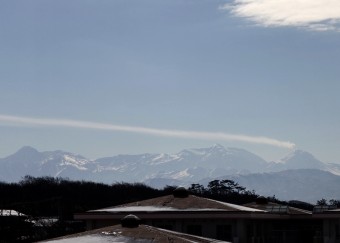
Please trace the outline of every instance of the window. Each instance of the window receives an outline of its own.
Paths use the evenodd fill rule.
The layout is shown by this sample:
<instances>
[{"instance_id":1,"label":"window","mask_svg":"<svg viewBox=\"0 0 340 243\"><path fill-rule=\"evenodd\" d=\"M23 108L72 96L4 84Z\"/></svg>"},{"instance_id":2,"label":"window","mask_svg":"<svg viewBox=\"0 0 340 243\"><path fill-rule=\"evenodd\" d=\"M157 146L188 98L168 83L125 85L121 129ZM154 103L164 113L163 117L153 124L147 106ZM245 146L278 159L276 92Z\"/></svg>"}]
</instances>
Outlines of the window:
<instances>
[{"instance_id":1,"label":"window","mask_svg":"<svg viewBox=\"0 0 340 243\"><path fill-rule=\"evenodd\" d=\"M217 225L216 228L216 236L218 240L221 240L232 241L232 226L230 225Z\"/></svg>"}]
</instances>

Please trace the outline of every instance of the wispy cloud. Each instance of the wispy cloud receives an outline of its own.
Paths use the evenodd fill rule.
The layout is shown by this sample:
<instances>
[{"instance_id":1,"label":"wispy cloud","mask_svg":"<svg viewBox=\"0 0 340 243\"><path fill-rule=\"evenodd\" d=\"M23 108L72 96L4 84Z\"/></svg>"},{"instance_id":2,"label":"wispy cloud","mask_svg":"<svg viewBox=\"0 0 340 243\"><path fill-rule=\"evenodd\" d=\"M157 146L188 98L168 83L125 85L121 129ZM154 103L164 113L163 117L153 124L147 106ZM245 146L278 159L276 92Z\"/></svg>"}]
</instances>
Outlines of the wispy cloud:
<instances>
[{"instance_id":1,"label":"wispy cloud","mask_svg":"<svg viewBox=\"0 0 340 243\"><path fill-rule=\"evenodd\" d=\"M237 16L247 18L259 24L266 26L291 26L304 27L315 30L333 30L340 31L340 0L233 0L232 3L224 4L219 8L230 11Z\"/></svg>"},{"instance_id":2,"label":"wispy cloud","mask_svg":"<svg viewBox=\"0 0 340 243\"><path fill-rule=\"evenodd\" d=\"M83 121L63 119L50 119L15 116L0 114L0 121L5 125L12 124L10 125L25 126L43 126L66 127L75 128L90 129L125 132L145 134L166 137L172 137L192 139L227 141L235 141L259 144L263 144L290 149L294 147L294 143L274 139L265 137L259 137L243 135L231 134L220 132L211 132L191 131L177 130L159 129L142 127L118 125L102 123Z\"/></svg>"}]
</instances>

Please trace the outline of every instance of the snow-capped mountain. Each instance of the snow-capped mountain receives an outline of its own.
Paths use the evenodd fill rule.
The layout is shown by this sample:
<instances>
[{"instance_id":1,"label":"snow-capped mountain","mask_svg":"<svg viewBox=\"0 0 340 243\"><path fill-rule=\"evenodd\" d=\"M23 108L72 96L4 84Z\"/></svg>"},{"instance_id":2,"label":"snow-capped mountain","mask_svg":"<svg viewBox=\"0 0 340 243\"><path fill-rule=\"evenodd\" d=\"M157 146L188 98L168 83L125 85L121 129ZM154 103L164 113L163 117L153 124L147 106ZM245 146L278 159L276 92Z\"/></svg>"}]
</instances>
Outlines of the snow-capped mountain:
<instances>
[{"instance_id":1,"label":"snow-capped mountain","mask_svg":"<svg viewBox=\"0 0 340 243\"><path fill-rule=\"evenodd\" d=\"M325 170L330 172L335 175L339 175L340 177L340 164L332 163L328 163Z\"/></svg>"},{"instance_id":2,"label":"snow-capped mountain","mask_svg":"<svg viewBox=\"0 0 340 243\"><path fill-rule=\"evenodd\" d=\"M237 148L226 148L217 144L207 148L185 149L175 154L158 154L120 155L92 160L87 159L82 156L60 150L56 151L40 152L31 147L24 147L14 154L0 160L0 181L16 182L22 179L25 175L38 176L66 177L75 180L88 180L107 183L122 182L143 182L152 186L160 188L166 185L185 185L225 177L234 179L242 185L260 192L285 196L284 192L291 185L284 182L284 177L295 183L296 188L307 186L305 182L312 178L317 181L318 176L313 176L319 173L321 179L330 174L324 171L332 172L336 179L340 172L340 164L327 164L322 162L309 153L299 150L294 151L279 161L275 162L268 162L253 153ZM294 180L288 175L295 175ZM308 170L314 169L313 174ZM281 185L287 185L284 189ZM321 182L326 183L327 179ZM293 193L288 195L295 196Z\"/></svg>"},{"instance_id":3,"label":"snow-capped mountain","mask_svg":"<svg viewBox=\"0 0 340 243\"><path fill-rule=\"evenodd\" d=\"M185 181L196 181L208 177L213 177L242 173L262 172L268 163L258 156L245 150L236 148L226 148L217 144L209 148L189 149L183 150L176 154L154 154L126 155L120 155L93 160L89 160L79 155L67 152L60 151L40 152L31 147L24 147L14 154L6 158L0 160L0 180L7 181L19 181L24 175L41 176L53 176L68 177L72 179L87 179L109 183L120 181L137 182L158 178Z\"/></svg>"},{"instance_id":4,"label":"snow-capped mountain","mask_svg":"<svg viewBox=\"0 0 340 243\"><path fill-rule=\"evenodd\" d=\"M209 148L191 149L185 149L176 154L152 154L130 155L120 155L111 157L103 158L96 160L97 168L94 172L100 174L100 178L106 182L119 181L144 181L158 178L185 181L196 181L208 177L213 177L238 173L249 173L262 171L267 162L258 156L242 149L232 148L226 148L217 144Z\"/></svg>"},{"instance_id":5,"label":"snow-capped mountain","mask_svg":"<svg viewBox=\"0 0 340 243\"><path fill-rule=\"evenodd\" d=\"M149 181L156 179L190 182L195 182L205 178L215 178L220 176L236 174L245 174L263 172L271 172L292 169L316 169L327 170L339 175L340 167L335 164L326 164L318 160L310 153L299 150L294 151L279 161L277 162L268 162L256 155L243 149L235 148L225 148L220 145L216 144L209 148L185 149L175 154L150 154L148 153L136 155L120 155L92 160L87 159L80 155L62 151L39 152L35 149L27 146L22 148L14 154L0 160L0 180L7 181L19 181L24 175L41 176L53 176L68 177L71 179L86 179L108 183L124 181L133 182Z\"/></svg>"},{"instance_id":6,"label":"snow-capped mountain","mask_svg":"<svg viewBox=\"0 0 340 243\"><path fill-rule=\"evenodd\" d=\"M311 154L305 151L299 150L295 150L277 162L273 162L269 163L268 167L268 171L280 171L294 169L314 169L327 170L327 164L324 163L317 159Z\"/></svg>"},{"instance_id":7,"label":"snow-capped mountain","mask_svg":"<svg viewBox=\"0 0 340 243\"><path fill-rule=\"evenodd\" d=\"M27 146L22 148L14 154L0 160L0 180L14 182L22 179L25 175L38 176L68 177L74 179L81 179L90 174L89 167L92 162L81 156L66 152L61 151L39 152L31 147Z\"/></svg>"}]
</instances>

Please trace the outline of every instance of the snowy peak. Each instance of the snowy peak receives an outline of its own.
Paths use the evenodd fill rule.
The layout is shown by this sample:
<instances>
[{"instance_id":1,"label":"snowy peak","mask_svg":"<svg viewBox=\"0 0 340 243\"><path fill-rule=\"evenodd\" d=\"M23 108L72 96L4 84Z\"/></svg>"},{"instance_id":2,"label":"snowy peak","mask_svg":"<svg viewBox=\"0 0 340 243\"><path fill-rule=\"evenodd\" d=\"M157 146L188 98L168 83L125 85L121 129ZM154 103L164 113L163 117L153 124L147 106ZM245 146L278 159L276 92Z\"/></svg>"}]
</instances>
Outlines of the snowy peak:
<instances>
[{"instance_id":1,"label":"snowy peak","mask_svg":"<svg viewBox=\"0 0 340 243\"><path fill-rule=\"evenodd\" d=\"M82 156L73 154L74 153L65 152L58 150L59 151L46 152L42 153L44 154L44 158L41 162L42 165L49 164L53 164L56 166L64 167L67 166L71 166L75 167L80 170L87 170L86 165L92 162Z\"/></svg>"},{"instance_id":2,"label":"snowy peak","mask_svg":"<svg viewBox=\"0 0 340 243\"><path fill-rule=\"evenodd\" d=\"M281 160L280 162L285 164L285 165L291 167L288 169L299 168L312 168L319 169L324 168L325 164L317 159L311 154L305 151L299 150L295 150L282 159Z\"/></svg>"},{"instance_id":3,"label":"snowy peak","mask_svg":"<svg viewBox=\"0 0 340 243\"><path fill-rule=\"evenodd\" d=\"M218 170L224 173L227 171L240 172L244 173L257 172L263 171L263 169L267 163L267 162L258 156L252 153L242 149L232 148L224 148L222 145L216 144L211 147L195 149L190 149L184 150L177 154L177 155L182 163L186 163L186 166L196 167L196 166L208 169L210 172Z\"/></svg>"},{"instance_id":4,"label":"snowy peak","mask_svg":"<svg viewBox=\"0 0 340 243\"><path fill-rule=\"evenodd\" d=\"M8 171L8 174L4 173L3 179L11 181L19 179L28 174L34 176L65 176L75 179L79 178L88 179L92 178L96 181L101 181L111 183L115 180L120 181L130 181L139 182L149 178L162 178L188 180L198 180L208 176L218 176L235 173L247 173L263 171L263 165L267 162L256 155L245 150L233 148L224 148L222 145L216 144L207 148L196 148L183 150L176 154L170 154L162 153L158 154L120 155L98 159L94 161L89 160L81 156L59 150L55 151L40 152L30 147L24 147L7 159L7 163L1 163L5 160L0 158L0 168L3 164L3 171Z\"/></svg>"},{"instance_id":5,"label":"snowy peak","mask_svg":"<svg viewBox=\"0 0 340 243\"><path fill-rule=\"evenodd\" d=\"M148 153L133 155L118 155L94 160L89 160L79 155L58 150L54 151L40 152L29 146L23 147L14 154L0 160L0 181L17 182L27 175L38 177L47 176L70 178L72 180L87 180L111 184L115 182L143 182L158 188L168 185L189 185L193 183L200 183L203 179L210 181L217 178L224 178L233 179L243 186L257 191L264 195L277 195L281 192L280 197L291 199L300 196L307 198L311 195L317 195L313 191L326 192L327 190L331 196L338 195L339 188L332 186L340 181L335 175L340 175L340 164L327 164L320 161L311 154L301 150L295 150L279 161L269 163L258 156L246 150L237 148L226 148L218 144L205 148L186 149L174 154L160 153ZM322 183L325 187L319 187ZM334 174L325 173L328 171ZM285 196L285 192L290 193Z\"/></svg>"},{"instance_id":6,"label":"snowy peak","mask_svg":"<svg viewBox=\"0 0 340 243\"><path fill-rule=\"evenodd\" d=\"M311 154L305 151L299 150L295 150L277 162L271 162L268 168L268 171L280 171L294 169L314 169L327 170L327 164L324 163L317 159Z\"/></svg>"},{"instance_id":7,"label":"snowy peak","mask_svg":"<svg viewBox=\"0 0 340 243\"><path fill-rule=\"evenodd\" d=\"M233 160L240 155L243 154L243 155L247 153L252 154L249 152L244 150L232 148L226 148L221 145L217 144L216 144L211 147L205 148L195 148L187 149L183 150L177 154L176 155L181 159L179 160L192 159L201 160L205 161L210 160L218 161L222 159L225 161L231 161ZM228 158L230 159L225 159Z\"/></svg>"},{"instance_id":8,"label":"snowy peak","mask_svg":"<svg viewBox=\"0 0 340 243\"><path fill-rule=\"evenodd\" d=\"M24 175L39 176L54 176L67 177L71 179L84 179L108 183L112 183L116 181L137 182L142 182L148 179L157 179L181 181L187 183L196 182L204 178L215 178L221 176L240 174L244 174L279 171L294 169L317 169L326 170L336 174L340 174L340 165L330 165L317 160L314 156L307 152L300 150L296 150L289 154L278 162L269 163L260 157L246 150L237 148L226 148L218 144L216 144L210 147L186 149L174 154L160 153L156 153L152 154L148 153L133 155L118 155L94 160L89 160L79 155L59 150L55 151L39 152L34 148L27 146L22 148L14 154L6 158L0 160L0 179L6 181L19 181Z\"/></svg>"},{"instance_id":9,"label":"snowy peak","mask_svg":"<svg viewBox=\"0 0 340 243\"><path fill-rule=\"evenodd\" d=\"M0 160L0 176L1 180L10 181L17 181L26 175L37 176L62 176L77 179L83 176L80 172L87 170L88 165L92 162L81 156L66 152L60 151L61 150L56 151L40 152L33 148L28 146L25 146L12 155Z\"/></svg>"},{"instance_id":10,"label":"snowy peak","mask_svg":"<svg viewBox=\"0 0 340 243\"><path fill-rule=\"evenodd\" d=\"M225 147L221 146L223 145L217 144L215 144L211 147L206 149L208 153L225 153L226 151Z\"/></svg>"},{"instance_id":11,"label":"snowy peak","mask_svg":"<svg viewBox=\"0 0 340 243\"><path fill-rule=\"evenodd\" d=\"M204 148L194 149L190 149L190 151L195 151L201 154L222 154L226 152L226 150L223 146L218 144L214 144L212 147Z\"/></svg>"},{"instance_id":12,"label":"snowy peak","mask_svg":"<svg viewBox=\"0 0 340 243\"><path fill-rule=\"evenodd\" d=\"M316 160L314 156L311 154L305 151L301 150L294 150L294 151L290 153L280 160L280 162L285 163L290 163L292 161L301 159L306 160Z\"/></svg>"},{"instance_id":13,"label":"snowy peak","mask_svg":"<svg viewBox=\"0 0 340 243\"><path fill-rule=\"evenodd\" d=\"M157 165L166 163L180 159L180 157L176 155L166 154L167 153L163 153L155 155L154 155L152 159L151 160L150 164Z\"/></svg>"}]
</instances>

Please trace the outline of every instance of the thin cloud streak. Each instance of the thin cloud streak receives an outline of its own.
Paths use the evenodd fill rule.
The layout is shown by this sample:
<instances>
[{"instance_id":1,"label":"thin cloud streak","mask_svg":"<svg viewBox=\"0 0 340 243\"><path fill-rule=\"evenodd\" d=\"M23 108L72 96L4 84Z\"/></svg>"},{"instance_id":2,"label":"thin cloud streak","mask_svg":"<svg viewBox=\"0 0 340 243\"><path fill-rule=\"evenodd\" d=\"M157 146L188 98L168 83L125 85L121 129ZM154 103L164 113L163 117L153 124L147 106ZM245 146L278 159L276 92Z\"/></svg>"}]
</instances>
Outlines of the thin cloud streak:
<instances>
[{"instance_id":1,"label":"thin cloud streak","mask_svg":"<svg viewBox=\"0 0 340 243\"><path fill-rule=\"evenodd\" d=\"M26 125L42 126L65 127L101 130L126 132L143 134L166 137L170 137L192 139L212 140L227 141L235 141L259 144L262 144L291 149L295 147L294 143L274 139L265 137L258 137L243 135L231 134L219 132L211 132L189 131L177 130L159 129L142 127L128 126L82 121L63 119L51 119L39 118L25 117L6 115L0 115L0 122L9 123L14 123L19 126Z\"/></svg>"},{"instance_id":2,"label":"thin cloud streak","mask_svg":"<svg viewBox=\"0 0 340 243\"><path fill-rule=\"evenodd\" d=\"M247 18L259 24L266 26L289 26L304 27L309 29L321 31L330 30L340 31L340 0L302 0L298 1L294 0L233 0L232 3L228 3L221 6L220 9L229 11L237 16Z\"/></svg>"}]
</instances>

